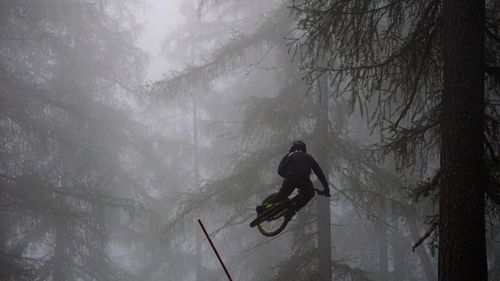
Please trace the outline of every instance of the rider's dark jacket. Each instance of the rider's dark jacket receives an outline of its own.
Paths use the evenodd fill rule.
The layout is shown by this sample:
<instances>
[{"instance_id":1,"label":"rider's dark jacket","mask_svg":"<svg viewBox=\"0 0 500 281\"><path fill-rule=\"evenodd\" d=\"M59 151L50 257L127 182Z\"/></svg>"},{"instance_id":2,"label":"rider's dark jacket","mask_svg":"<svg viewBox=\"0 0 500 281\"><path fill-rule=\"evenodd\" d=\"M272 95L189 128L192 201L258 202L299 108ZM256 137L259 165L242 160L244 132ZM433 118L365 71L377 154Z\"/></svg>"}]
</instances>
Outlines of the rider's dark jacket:
<instances>
[{"instance_id":1,"label":"rider's dark jacket","mask_svg":"<svg viewBox=\"0 0 500 281\"><path fill-rule=\"evenodd\" d=\"M327 181L325 176L322 170L314 158L309 154L305 152L299 151L294 151L284 156L280 162L278 168L278 174L286 179L301 180L306 180L310 181L309 177L312 171L314 172L324 187L324 191L329 193L329 189Z\"/></svg>"}]
</instances>

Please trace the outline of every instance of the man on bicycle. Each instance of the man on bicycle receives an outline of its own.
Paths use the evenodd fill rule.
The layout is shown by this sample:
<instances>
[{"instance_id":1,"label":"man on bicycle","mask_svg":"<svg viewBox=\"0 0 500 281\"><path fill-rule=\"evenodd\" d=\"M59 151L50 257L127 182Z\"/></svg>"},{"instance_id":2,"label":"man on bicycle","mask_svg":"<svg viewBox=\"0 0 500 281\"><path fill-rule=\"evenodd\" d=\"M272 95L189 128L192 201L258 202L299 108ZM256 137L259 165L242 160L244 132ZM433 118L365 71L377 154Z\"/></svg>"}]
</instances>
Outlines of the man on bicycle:
<instances>
[{"instance_id":1,"label":"man on bicycle","mask_svg":"<svg viewBox=\"0 0 500 281\"><path fill-rule=\"evenodd\" d=\"M288 153L281 160L278 167L278 174L284 178L280 190L267 203L277 203L286 198L297 188L299 193L291 200L295 202L295 204L285 216L288 221L294 216L296 212L304 206L311 200L315 193L310 177L311 171L313 171L323 185L324 189L322 195L329 197L330 193L327 180L322 170L314 158L309 154L307 152L305 143L301 141L294 141L291 146ZM258 207L257 209L258 213L262 209Z\"/></svg>"}]
</instances>

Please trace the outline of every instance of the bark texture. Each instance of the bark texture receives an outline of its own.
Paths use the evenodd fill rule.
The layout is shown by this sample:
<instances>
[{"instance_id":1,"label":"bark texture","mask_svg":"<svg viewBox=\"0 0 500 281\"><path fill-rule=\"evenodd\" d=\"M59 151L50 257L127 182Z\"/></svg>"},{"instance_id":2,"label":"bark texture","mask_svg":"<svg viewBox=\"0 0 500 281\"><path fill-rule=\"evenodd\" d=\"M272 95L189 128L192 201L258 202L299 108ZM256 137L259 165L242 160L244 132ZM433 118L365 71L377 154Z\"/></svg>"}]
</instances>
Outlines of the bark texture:
<instances>
[{"instance_id":1,"label":"bark texture","mask_svg":"<svg viewBox=\"0 0 500 281\"><path fill-rule=\"evenodd\" d=\"M441 117L441 163L442 175L440 186L439 265L438 281L487 280L487 266L486 259L484 207L485 203L483 187L483 135L484 101L484 1L456 0L446 0L443 4L444 44L444 84Z\"/></svg>"}]
</instances>

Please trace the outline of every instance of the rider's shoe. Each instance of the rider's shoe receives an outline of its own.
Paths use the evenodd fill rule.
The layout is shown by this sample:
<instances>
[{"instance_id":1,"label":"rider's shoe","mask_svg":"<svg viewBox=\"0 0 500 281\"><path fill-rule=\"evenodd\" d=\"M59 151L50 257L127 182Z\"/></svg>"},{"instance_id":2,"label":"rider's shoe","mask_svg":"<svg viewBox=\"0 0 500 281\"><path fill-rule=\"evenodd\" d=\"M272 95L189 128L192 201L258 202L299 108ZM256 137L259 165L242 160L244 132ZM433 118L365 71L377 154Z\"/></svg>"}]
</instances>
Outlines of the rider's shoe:
<instances>
[{"instance_id":1,"label":"rider's shoe","mask_svg":"<svg viewBox=\"0 0 500 281\"><path fill-rule=\"evenodd\" d=\"M288 221L290 221L296 213L296 211L292 209L291 209L287 211L284 216L285 216L285 220Z\"/></svg>"}]
</instances>

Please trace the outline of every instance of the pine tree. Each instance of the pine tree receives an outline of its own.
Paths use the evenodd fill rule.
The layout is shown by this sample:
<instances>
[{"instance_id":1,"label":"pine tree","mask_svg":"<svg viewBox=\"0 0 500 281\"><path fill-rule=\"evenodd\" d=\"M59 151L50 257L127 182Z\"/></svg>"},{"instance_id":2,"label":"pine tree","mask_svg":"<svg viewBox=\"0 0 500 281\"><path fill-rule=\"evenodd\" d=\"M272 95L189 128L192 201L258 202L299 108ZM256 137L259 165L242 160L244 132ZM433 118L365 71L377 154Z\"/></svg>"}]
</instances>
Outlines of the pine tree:
<instances>
[{"instance_id":1,"label":"pine tree","mask_svg":"<svg viewBox=\"0 0 500 281\"><path fill-rule=\"evenodd\" d=\"M432 223L433 227L439 224L439 280L486 280L486 258L484 230L484 196L486 191L492 201L497 201L498 187L494 173L484 173L485 159L495 159L498 153L497 138L497 113L498 81L495 81L498 58L495 51L498 47L498 5L490 1L463 2L431 1L406 2L388 1L293 1L299 28L302 32L295 43L301 50L306 49L301 58L312 82L321 74L328 73L341 85L348 85L342 95L348 97L357 111L366 113L373 126L380 128L384 132L385 152L400 156L402 167L415 167L419 162L431 166L435 160L432 154L440 156L440 169L422 192L427 193L438 186L440 199L439 220ZM485 82L490 87L485 97L482 86Z\"/></svg>"},{"instance_id":2,"label":"pine tree","mask_svg":"<svg viewBox=\"0 0 500 281\"><path fill-rule=\"evenodd\" d=\"M118 218L125 219L127 213L134 213L137 207L131 195L135 192L122 186L128 179L123 171L128 163L120 160L120 152L135 149L129 136L136 134L138 125L126 116L123 108L118 109L109 105L140 81L144 55L134 45L135 35L133 18L126 16L129 5L123 2L89 3L82 1L4 1L1 5L2 21L0 35L2 62L0 66L2 79L0 84L2 99L1 111L2 143L1 180L2 232L0 244L2 263L15 265L2 271L2 280L106 280L126 277L126 273L110 259L107 247L111 236L108 222ZM129 27L131 32L121 32Z\"/></svg>"}]
</instances>

